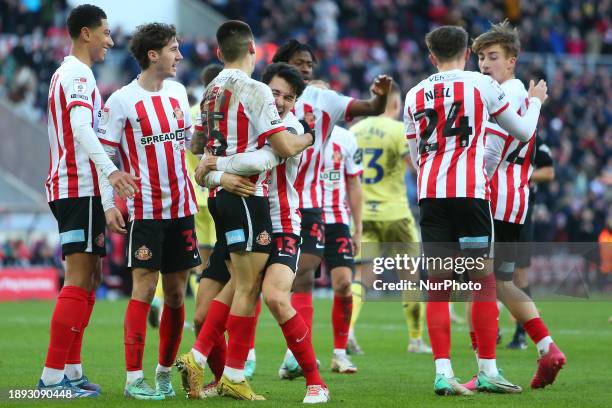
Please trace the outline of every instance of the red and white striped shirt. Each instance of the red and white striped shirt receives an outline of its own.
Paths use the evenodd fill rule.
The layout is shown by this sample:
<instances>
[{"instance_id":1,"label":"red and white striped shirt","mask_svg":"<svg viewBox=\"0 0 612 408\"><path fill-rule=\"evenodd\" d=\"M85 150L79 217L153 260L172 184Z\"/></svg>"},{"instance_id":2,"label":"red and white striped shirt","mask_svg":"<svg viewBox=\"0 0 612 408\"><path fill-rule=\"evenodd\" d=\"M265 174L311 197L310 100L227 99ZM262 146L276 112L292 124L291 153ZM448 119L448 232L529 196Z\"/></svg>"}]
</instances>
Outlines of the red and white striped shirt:
<instances>
[{"instance_id":1,"label":"red and white striped shirt","mask_svg":"<svg viewBox=\"0 0 612 408\"><path fill-rule=\"evenodd\" d=\"M511 136L497 124L489 122L486 126L487 139L486 143L485 162L486 170L489 177L491 189L491 209L494 219L512 223L521 224L525 222L529 197L529 179L533 171L532 159L535 153L535 136L527 142L522 142ZM528 99L528 93L521 81L517 79L512 79L502 83L501 87L508 96L510 103L510 109L516 110L519 115L523 115L529 106Z\"/></svg>"},{"instance_id":2,"label":"red and white striped shirt","mask_svg":"<svg viewBox=\"0 0 612 408\"><path fill-rule=\"evenodd\" d=\"M251 78L241 70L235 69L224 69L208 86L201 104L203 130L212 144L208 145L213 148L216 156L229 156L237 153L250 152L262 147L269 136L285 129L278 113L272 92L268 86ZM267 196L268 187L266 183L267 172L259 175L251 176L251 181L256 184L256 196Z\"/></svg>"},{"instance_id":3,"label":"red and white striped shirt","mask_svg":"<svg viewBox=\"0 0 612 408\"><path fill-rule=\"evenodd\" d=\"M324 147L321 172L321 178L323 202L323 221L327 224L339 223L350 225L350 211L346 198L346 177L353 177L358 176L363 173L363 168L361 164L361 160L357 158L358 145L355 136L349 131L336 125Z\"/></svg>"},{"instance_id":4,"label":"red and white striped shirt","mask_svg":"<svg viewBox=\"0 0 612 408\"><path fill-rule=\"evenodd\" d=\"M295 108L296 118L305 120L315 131L316 135L315 144L304 151L302 157L295 186L300 196L300 208L318 208L322 206L321 193L321 187L319 182L321 155L321 151L334 126L343 119L349 119L348 114L349 107L354 99L337 93L334 91L321 89L314 86L307 86L305 90L296 103Z\"/></svg>"},{"instance_id":5,"label":"red and white striped shirt","mask_svg":"<svg viewBox=\"0 0 612 408\"><path fill-rule=\"evenodd\" d=\"M297 176L301 155L301 154L286 159L271 171L269 181L269 194L268 198L269 202L273 233L291 233L296 235L300 235L301 225L301 215L299 211L299 195L293 185ZM300 135L304 133L303 127L293 114L290 111L283 119L283 124L290 133Z\"/></svg>"},{"instance_id":6,"label":"red and white striped shirt","mask_svg":"<svg viewBox=\"0 0 612 408\"><path fill-rule=\"evenodd\" d=\"M490 115L494 117L508 108L509 103L500 86L491 78L480 73L456 70L434 74L422 81L408 92L405 105L404 120L406 136L411 144L411 157L416 158L416 165L419 170L417 182L419 199L430 198L450 198L459 197L476 198L489 200L489 187L484 165L485 139L485 127Z\"/></svg>"},{"instance_id":7,"label":"red and white striped shirt","mask_svg":"<svg viewBox=\"0 0 612 408\"><path fill-rule=\"evenodd\" d=\"M139 192L133 199L127 200L131 219L173 219L192 215L198 211L193 187L188 176L185 160L185 139L191 124L187 94L182 84L168 79L163 82L162 89L156 92L150 92L142 88L136 79L112 94L104 107L98 130L98 137L103 144L119 148L122 165L124 170L139 178Z\"/></svg>"},{"instance_id":8,"label":"red and white striped shirt","mask_svg":"<svg viewBox=\"0 0 612 408\"><path fill-rule=\"evenodd\" d=\"M45 183L47 200L51 202L59 199L84 197L100 195L97 172L93 163L83 148L79 148L75 141L70 119L70 109L75 106L83 106L92 110L92 128L96 129L100 114L102 100L91 68L73 56L66 56L63 62L53 75L50 83L48 101L48 133L50 145L50 162L47 179Z\"/></svg>"}]
</instances>

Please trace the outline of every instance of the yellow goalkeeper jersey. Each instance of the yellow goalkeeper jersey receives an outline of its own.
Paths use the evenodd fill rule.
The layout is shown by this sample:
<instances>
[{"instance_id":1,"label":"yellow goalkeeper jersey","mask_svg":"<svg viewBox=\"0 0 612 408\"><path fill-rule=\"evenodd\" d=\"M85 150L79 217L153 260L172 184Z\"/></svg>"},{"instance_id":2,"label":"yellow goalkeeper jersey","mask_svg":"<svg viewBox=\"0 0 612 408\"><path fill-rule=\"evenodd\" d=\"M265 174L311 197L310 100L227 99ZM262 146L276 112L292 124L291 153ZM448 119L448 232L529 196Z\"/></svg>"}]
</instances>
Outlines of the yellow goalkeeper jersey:
<instances>
[{"instance_id":1,"label":"yellow goalkeeper jersey","mask_svg":"<svg viewBox=\"0 0 612 408\"><path fill-rule=\"evenodd\" d=\"M199 162L199 158L195 155L188 149L185 152L185 158L187 170L193 186L194 188L197 203L199 207L207 207L208 193L208 189L197 184L194 177L195 170ZM200 114L200 109L198 104L191 107L190 112L192 119L192 124L201 123L198 117Z\"/></svg>"},{"instance_id":2,"label":"yellow goalkeeper jersey","mask_svg":"<svg viewBox=\"0 0 612 408\"><path fill-rule=\"evenodd\" d=\"M412 217L408 204L404 179L406 168L404 158L409 152L402 122L383 116L365 118L349 129L356 137L364 169L362 186L364 199L363 220L382 221L389 221Z\"/></svg>"}]
</instances>

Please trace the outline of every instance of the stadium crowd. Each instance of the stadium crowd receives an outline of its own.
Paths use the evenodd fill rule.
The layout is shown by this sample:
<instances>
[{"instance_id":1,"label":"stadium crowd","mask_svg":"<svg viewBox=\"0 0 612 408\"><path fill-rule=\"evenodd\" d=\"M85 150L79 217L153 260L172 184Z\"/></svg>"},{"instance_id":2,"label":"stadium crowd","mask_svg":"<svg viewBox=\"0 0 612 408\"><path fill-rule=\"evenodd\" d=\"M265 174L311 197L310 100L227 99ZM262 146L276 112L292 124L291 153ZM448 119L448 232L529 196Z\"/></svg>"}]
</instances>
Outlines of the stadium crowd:
<instances>
[{"instance_id":1,"label":"stadium crowd","mask_svg":"<svg viewBox=\"0 0 612 408\"><path fill-rule=\"evenodd\" d=\"M367 94L367 85L379 73L390 73L399 83L404 92L433 69L427 59L423 37L433 24L458 23L464 25L473 38L488 28L490 20L500 21L507 17L520 28L523 51L538 56L518 63L518 78L546 77L552 85L550 95L540 120L539 134L551 148L556 165L556 180L538 190L535 216L537 241L596 241L604 226L612 201L612 110L607 102L612 96L612 82L609 63L612 52L612 26L610 22L610 1L574 1L566 0L521 2L515 1L452 1L372 0L365 2L350 0L273 1L269 0L249 1L246 8L244 0L207 0L209 4L229 18L242 18L252 26L260 44L262 57L254 76L258 77L281 40L294 37L313 45L318 59L317 76L329 81L333 88L353 97ZM8 0L0 3L0 97L11 102L22 116L41 122L45 121L49 79L64 55L69 52L70 40L64 26L68 10L67 1L32 1ZM216 61L214 38L186 38L181 39L181 51L185 59L179 69L178 79L191 88L194 98L199 97L199 72L201 67ZM119 28L113 27L114 47L110 56L120 69L113 83L99 81L100 90L106 96L133 78L140 70L127 51L128 35ZM583 58L566 58L573 56L603 57L599 63L590 64ZM556 56L553 70L547 69L545 54Z\"/></svg>"}]
</instances>

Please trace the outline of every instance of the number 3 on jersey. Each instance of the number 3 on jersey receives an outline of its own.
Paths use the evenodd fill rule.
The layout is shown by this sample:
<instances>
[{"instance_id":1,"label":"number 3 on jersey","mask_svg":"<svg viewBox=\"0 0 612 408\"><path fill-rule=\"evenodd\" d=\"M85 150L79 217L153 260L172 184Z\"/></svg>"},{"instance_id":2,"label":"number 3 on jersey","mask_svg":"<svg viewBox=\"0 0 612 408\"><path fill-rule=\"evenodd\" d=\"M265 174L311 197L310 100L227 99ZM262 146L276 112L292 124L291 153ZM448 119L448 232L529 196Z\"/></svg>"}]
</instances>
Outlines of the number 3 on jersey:
<instances>
[{"instance_id":1,"label":"number 3 on jersey","mask_svg":"<svg viewBox=\"0 0 612 408\"><path fill-rule=\"evenodd\" d=\"M367 184L373 184L377 183L381 181L384 175L384 169L381 164L378 163L378 161L381 157L383 153L383 149L379 148L367 148L363 149L359 149L358 152L359 155L363 154L366 163L367 169L372 169L375 173L374 177L366 177L364 172L363 181Z\"/></svg>"},{"instance_id":2,"label":"number 3 on jersey","mask_svg":"<svg viewBox=\"0 0 612 408\"><path fill-rule=\"evenodd\" d=\"M457 101L452 104L447 117L445 121L442 135L445 137L452 137L459 136L459 147L467 147L469 144L469 138L473 130L469 125L469 119L465 115L458 117L458 113L462 110L462 101ZM414 118L417 121L427 117L427 125L420 135L419 153L421 154L437 150L439 143L428 143L429 138L437 127L439 120L438 114L434 109L428 108L415 113ZM453 126L457 123L457 126Z\"/></svg>"}]
</instances>

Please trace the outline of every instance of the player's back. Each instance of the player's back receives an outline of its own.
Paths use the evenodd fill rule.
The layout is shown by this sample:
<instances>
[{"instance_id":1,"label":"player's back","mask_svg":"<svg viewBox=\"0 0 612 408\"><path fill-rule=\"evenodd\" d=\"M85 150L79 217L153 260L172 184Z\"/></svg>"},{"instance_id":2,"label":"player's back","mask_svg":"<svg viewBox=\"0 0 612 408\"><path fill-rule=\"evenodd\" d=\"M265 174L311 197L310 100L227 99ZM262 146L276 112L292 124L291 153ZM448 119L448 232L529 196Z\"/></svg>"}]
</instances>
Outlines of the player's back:
<instances>
[{"instance_id":1,"label":"player's back","mask_svg":"<svg viewBox=\"0 0 612 408\"><path fill-rule=\"evenodd\" d=\"M508 106L504 93L493 79L479 73L459 70L453 70L435 74L422 81L408 92L406 99L406 117L412 118L406 130L406 138L416 138L418 148L419 190L419 199L430 198L447 198L462 197L488 199L489 195L486 174L484 170L485 125L489 118L503 112Z\"/></svg>"},{"instance_id":2,"label":"player's back","mask_svg":"<svg viewBox=\"0 0 612 408\"><path fill-rule=\"evenodd\" d=\"M486 128L487 138L486 145L485 164L491 187L491 208L494 219L515 223L523 224L527 211L527 205L529 198L529 179L533 170L533 161L535 157L535 136L527 142L523 142L513 137L496 123L488 122ZM528 107L528 93L523 84L520 80L513 78L502 83L501 87L508 97L510 104L509 109L513 109L520 115L524 115Z\"/></svg>"},{"instance_id":3,"label":"player's back","mask_svg":"<svg viewBox=\"0 0 612 408\"><path fill-rule=\"evenodd\" d=\"M402 122L383 116L367 118L359 122L350 129L356 137L364 165L363 181L362 185L364 201L363 220L373 220L382 221L403 218L410 215L408 208L404 178L406 167L403 157L408 154L408 150Z\"/></svg>"},{"instance_id":4,"label":"player's back","mask_svg":"<svg viewBox=\"0 0 612 408\"><path fill-rule=\"evenodd\" d=\"M96 129L99 118L102 102L91 68L70 54L65 57L63 62L53 74L49 88L48 111L48 131L51 159L48 176L46 182L46 190L48 201L64 198L72 198L99 195L98 181L96 170L84 149L78 148L78 144L75 140L70 119L70 110L75 106L82 106L92 110L92 127Z\"/></svg>"}]
</instances>

